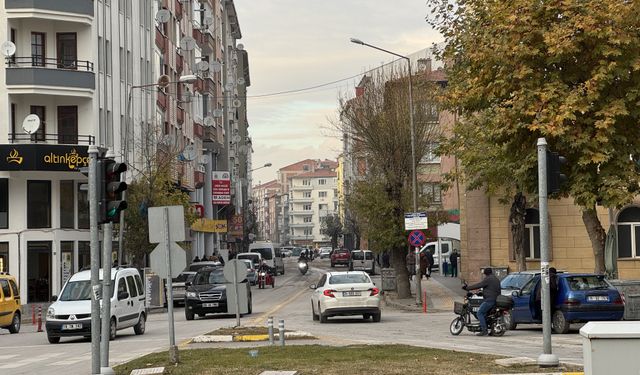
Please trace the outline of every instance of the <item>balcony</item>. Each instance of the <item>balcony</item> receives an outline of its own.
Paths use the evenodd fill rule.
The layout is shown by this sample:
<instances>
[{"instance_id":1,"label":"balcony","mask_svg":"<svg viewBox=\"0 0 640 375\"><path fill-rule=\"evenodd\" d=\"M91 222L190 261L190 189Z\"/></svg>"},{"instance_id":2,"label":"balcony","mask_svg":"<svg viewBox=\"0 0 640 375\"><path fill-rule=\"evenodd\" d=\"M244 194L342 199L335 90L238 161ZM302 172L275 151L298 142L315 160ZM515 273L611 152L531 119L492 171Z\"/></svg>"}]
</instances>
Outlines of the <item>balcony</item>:
<instances>
[{"instance_id":1,"label":"balcony","mask_svg":"<svg viewBox=\"0 0 640 375\"><path fill-rule=\"evenodd\" d=\"M176 119L177 123L182 125L184 123L184 119L185 113L184 109L178 106L177 108Z\"/></svg>"},{"instance_id":2,"label":"balcony","mask_svg":"<svg viewBox=\"0 0 640 375\"><path fill-rule=\"evenodd\" d=\"M312 223L297 223L293 224L289 224L289 227L292 228L310 228L314 227L314 224Z\"/></svg>"},{"instance_id":3,"label":"balcony","mask_svg":"<svg viewBox=\"0 0 640 375\"><path fill-rule=\"evenodd\" d=\"M182 55L178 54L176 54L176 70L178 74L182 73L184 64L184 58Z\"/></svg>"},{"instance_id":4,"label":"balcony","mask_svg":"<svg viewBox=\"0 0 640 375\"><path fill-rule=\"evenodd\" d=\"M205 128L201 125L197 123L194 122L194 128L193 126L194 131L194 135L201 138L204 136L205 132Z\"/></svg>"},{"instance_id":5,"label":"balcony","mask_svg":"<svg viewBox=\"0 0 640 375\"><path fill-rule=\"evenodd\" d=\"M294 185L296 186L291 186L290 189L292 191L303 191L312 190L315 188L311 185Z\"/></svg>"},{"instance_id":6,"label":"balcony","mask_svg":"<svg viewBox=\"0 0 640 375\"><path fill-rule=\"evenodd\" d=\"M18 57L16 56L6 60L6 82L7 86L21 86L20 89L25 89L25 86L41 86L56 87L66 90L72 89L93 91L95 88L95 76L93 70L93 63L88 61L51 58L45 58L40 56Z\"/></svg>"},{"instance_id":7,"label":"balcony","mask_svg":"<svg viewBox=\"0 0 640 375\"><path fill-rule=\"evenodd\" d=\"M175 4L175 14L176 18L180 20L182 18L183 14L183 7L182 2L178 0L174 0Z\"/></svg>"},{"instance_id":8,"label":"balcony","mask_svg":"<svg viewBox=\"0 0 640 375\"><path fill-rule=\"evenodd\" d=\"M84 23L90 25L94 16L94 0L89 0L5 0L5 7L8 18L40 18Z\"/></svg>"},{"instance_id":9,"label":"balcony","mask_svg":"<svg viewBox=\"0 0 640 375\"><path fill-rule=\"evenodd\" d=\"M308 216L313 214L313 211L311 210L303 210L297 209L299 210L290 210L287 212L291 215L296 215L294 216L303 215Z\"/></svg>"},{"instance_id":10,"label":"balcony","mask_svg":"<svg viewBox=\"0 0 640 375\"><path fill-rule=\"evenodd\" d=\"M290 202L295 203L306 203L313 202L313 198L311 197L307 197L305 198L301 197L291 198Z\"/></svg>"},{"instance_id":11,"label":"balcony","mask_svg":"<svg viewBox=\"0 0 640 375\"><path fill-rule=\"evenodd\" d=\"M162 51L163 51L163 53L166 48L166 38L161 30L157 27L156 26L155 39L155 43L158 48Z\"/></svg>"},{"instance_id":12,"label":"balcony","mask_svg":"<svg viewBox=\"0 0 640 375\"><path fill-rule=\"evenodd\" d=\"M205 173L200 171L194 171L194 180L195 186L198 190L200 188L204 185L205 177Z\"/></svg>"},{"instance_id":13,"label":"balcony","mask_svg":"<svg viewBox=\"0 0 640 375\"><path fill-rule=\"evenodd\" d=\"M168 110L167 109L168 101L168 95L163 90L159 89L158 88L157 95L157 105L164 111Z\"/></svg>"},{"instance_id":14,"label":"balcony","mask_svg":"<svg viewBox=\"0 0 640 375\"><path fill-rule=\"evenodd\" d=\"M91 135L65 134L36 134L14 133L9 133L9 138L8 136L9 143L15 144L26 143L30 144L35 143L58 144L87 145L91 145L95 144L95 137Z\"/></svg>"},{"instance_id":15,"label":"balcony","mask_svg":"<svg viewBox=\"0 0 640 375\"><path fill-rule=\"evenodd\" d=\"M203 79L199 77L198 76L196 80L193 84L193 90L201 93L204 91L205 87L205 83Z\"/></svg>"}]
</instances>

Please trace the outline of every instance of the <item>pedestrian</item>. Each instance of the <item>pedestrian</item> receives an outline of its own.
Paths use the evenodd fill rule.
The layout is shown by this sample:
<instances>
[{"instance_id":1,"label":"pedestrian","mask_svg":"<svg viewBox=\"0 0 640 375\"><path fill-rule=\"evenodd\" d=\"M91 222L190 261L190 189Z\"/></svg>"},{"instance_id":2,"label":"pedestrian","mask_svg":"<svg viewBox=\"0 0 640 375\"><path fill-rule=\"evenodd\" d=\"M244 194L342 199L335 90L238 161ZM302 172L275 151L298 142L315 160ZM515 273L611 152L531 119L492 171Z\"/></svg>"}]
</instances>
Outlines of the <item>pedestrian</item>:
<instances>
[{"instance_id":1,"label":"pedestrian","mask_svg":"<svg viewBox=\"0 0 640 375\"><path fill-rule=\"evenodd\" d=\"M428 281L429 275L427 274L428 260L423 251L420 255L420 279L422 279L422 277L426 277Z\"/></svg>"},{"instance_id":2,"label":"pedestrian","mask_svg":"<svg viewBox=\"0 0 640 375\"><path fill-rule=\"evenodd\" d=\"M555 310L556 304L556 300L558 292L557 271L555 267L549 267L549 298L551 310L551 316ZM539 318L542 319L541 296L542 283L539 284L536 290L536 301L535 299L536 307L536 312Z\"/></svg>"},{"instance_id":3,"label":"pedestrian","mask_svg":"<svg viewBox=\"0 0 640 375\"><path fill-rule=\"evenodd\" d=\"M433 255L429 250L426 250L425 253L428 262L427 271L427 278L428 280L431 276L431 271L434 264L434 260Z\"/></svg>"},{"instance_id":4,"label":"pedestrian","mask_svg":"<svg viewBox=\"0 0 640 375\"><path fill-rule=\"evenodd\" d=\"M410 249L406 257L406 263L408 272L409 280L415 273L415 267L416 263L415 256L412 250Z\"/></svg>"},{"instance_id":5,"label":"pedestrian","mask_svg":"<svg viewBox=\"0 0 640 375\"><path fill-rule=\"evenodd\" d=\"M385 250L382 255L382 267L385 268L390 268L390 261L389 252L386 250Z\"/></svg>"},{"instance_id":6,"label":"pedestrian","mask_svg":"<svg viewBox=\"0 0 640 375\"><path fill-rule=\"evenodd\" d=\"M480 323L481 331L476 336L484 336L488 335L488 330L486 320L486 314L495 306L497 297L501 294L501 287L499 279L494 275L491 268L488 267L483 270L483 274L485 275L484 279L478 283L468 286L465 284L463 287L464 290L473 290L482 288L483 292L483 301L478 310L477 316Z\"/></svg>"},{"instance_id":7,"label":"pedestrian","mask_svg":"<svg viewBox=\"0 0 640 375\"><path fill-rule=\"evenodd\" d=\"M200 258L196 255L194 259L193 258L193 263L200 262Z\"/></svg>"},{"instance_id":8,"label":"pedestrian","mask_svg":"<svg viewBox=\"0 0 640 375\"><path fill-rule=\"evenodd\" d=\"M451 277L457 277L458 275L458 260L459 256L458 251L457 249L454 249L449 259L450 261Z\"/></svg>"}]
</instances>

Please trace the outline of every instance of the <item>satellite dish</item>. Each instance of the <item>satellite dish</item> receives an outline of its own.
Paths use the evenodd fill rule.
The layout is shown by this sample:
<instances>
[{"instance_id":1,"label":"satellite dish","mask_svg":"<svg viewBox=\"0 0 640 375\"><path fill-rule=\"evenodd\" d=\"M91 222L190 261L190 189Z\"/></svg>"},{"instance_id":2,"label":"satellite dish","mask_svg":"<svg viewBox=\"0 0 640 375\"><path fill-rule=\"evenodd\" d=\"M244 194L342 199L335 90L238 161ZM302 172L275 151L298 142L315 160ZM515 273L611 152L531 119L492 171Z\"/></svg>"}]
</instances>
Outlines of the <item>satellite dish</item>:
<instances>
[{"instance_id":1,"label":"satellite dish","mask_svg":"<svg viewBox=\"0 0 640 375\"><path fill-rule=\"evenodd\" d=\"M242 51L243 49L244 51L244 45L241 43L236 46L237 49Z\"/></svg>"},{"instance_id":2,"label":"satellite dish","mask_svg":"<svg viewBox=\"0 0 640 375\"><path fill-rule=\"evenodd\" d=\"M222 68L222 64L221 63L217 61L214 61L210 63L210 70L217 73L218 72L220 72Z\"/></svg>"},{"instance_id":3,"label":"satellite dish","mask_svg":"<svg viewBox=\"0 0 640 375\"><path fill-rule=\"evenodd\" d=\"M207 127L211 127L215 125L215 120L214 118L210 116L206 116L204 119L204 123Z\"/></svg>"},{"instance_id":4,"label":"satellite dish","mask_svg":"<svg viewBox=\"0 0 640 375\"><path fill-rule=\"evenodd\" d=\"M207 28L208 27L213 24L214 20L214 18L210 15L206 15L204 19L204 24Z\"/></svg>"},{"instance_id":5,"label":"satellite dish","mask_svg":"<svg viewBox=\"0 0 640 375\"><path fill-rule=\"evenodd\" d=\"M33 114L29 114L31 115L26 116L24 120L23 119L22 127L26 134L32 134L36 132L39 128L41 123L40 119L37 115Z\"/></svg>"},{"instance_id":6,"label":"satellite dish","mask_svg":"<svg viewBox=\"0 0 640 375\"><path fill-rule=\"evenodd\" d=\"M213 112L213 116L217 118L219 118L223 116L223 114L224 114L222 109L215 109Z\"/></svg>"},{"instance_id":7,"label":"satellite dish","mask_svg":"<svg viewBox=\"0 0 640 375\"><path fill-rule=\"evenodd\" d=\"M234 99L232 103L233 105L233 107L237 108L241 107L242 103L239 99Z\"/></svg>"},{"instance_id":8,"label":"satellite dish","mask_svg":"<svg viewBox=\"0 0 640 375\"><path fill-rule=\"evenodd\" d=\"M190 91L186 90L185 91L183 94L183 96L182 101L186 103L190 103L192 98L192 95Z\"/></svg>"},{"instance_id":9,"label":"satellite dish","mask_svg":"<svg viewBox=\"0 0 640 375\"><path fill-rule=\"evenodd\" d=\"M244 85L245 83L245 82L244 78L240 77L239 79L238 77L237 83L240 85Z\"/></svg>"},{"instance_id":10,"label":"satellite dish","mask_svg":"<svg viewBox=\"0 0 640 375\"><path fill-rule=\"evenodd\" d=\"M194 49L196 44L196 40L193 37L189 36L184 36L180 41L180 47L181 49L186 51L190 51Z\"/></svg>"},{"instance_id":11,"label":"satellite dish","mask_svg":"<svg viewBox=\"0 0 640 375\"><path fill-rule=\"evenodd\" d=\"M156 20L160 23L165 23L169 21L171 17L171 14L169 10L167 9L160 9L156 14Z\"/></svg>"},{"instance_id":12,"label":"satellite dish","mask_svg":"<svg viewBox=\"0 0 640 375\"><path fill-rule=\"evenodd\" d=\"M238 142L240 142L241 138L241 136L237 134L233 136L233 141L237 143Z\"/></svg>"},{"instance_id":13,"label":"satellite dish","mask_svg":"<svg viewBox=\"0 0 640 375\"><path fill-rule=\"evenodd\" d=\"M206 61L199 61L196 65L197 69L200 71L207 71L209 68L209 63Z\"/></svg>"},{"instance_id":14,"label":"satellite dish","mask_svg":"<svg viewBox=\"0 0 640 375\"><path fill-rule=\"evenodd\" d=\"M0 49L5 57L9 57L14 55L16 51L16 47L14 43L10 41L4 41L0 47Z\"/></svg>"},{"instance_id":15,"label":"satellite dish","mask_svg":"<svg viewBox=\"0 0 640 375\"><path fill-rule=\"evenodd\" d=\"M162 75L158 78L157 85L158 86L164 88L168 86L170 82L170 77L167 75Z\"/></svg>"},{"instance_id":16,"label":"satellite dish","mask_svg":"<svg viewBox=\"0 0 640 375\"><path fill-rule=\"evenodd\" d=\"M230 91L234 88L235 84L232 82L227 82L225 85L225 89L228 91Z\"/></svg>"},{"instance_id":17,"label":"satellite dish","mask_svg":"<svg viewBox=\"0 0 640 375\"><path fill-rule=\"evenodd\" d=\"M209 164L210 160L209 156L205 154L203 154L200 158L200 159L199 163L203 165Z\"/></svg>"},{"instance_id":18,"label":"satellite dish","mask_svg":"<svg viewBox=\"0 0 640 375\"><path fill-rule=\"evenodd\" d=\"M183 158L188 161L191 161L195 159L197 155L197 151L195 146L193 145L189 145L184 148L184 149L182 153Z\"/></svg>"}]
</instances>

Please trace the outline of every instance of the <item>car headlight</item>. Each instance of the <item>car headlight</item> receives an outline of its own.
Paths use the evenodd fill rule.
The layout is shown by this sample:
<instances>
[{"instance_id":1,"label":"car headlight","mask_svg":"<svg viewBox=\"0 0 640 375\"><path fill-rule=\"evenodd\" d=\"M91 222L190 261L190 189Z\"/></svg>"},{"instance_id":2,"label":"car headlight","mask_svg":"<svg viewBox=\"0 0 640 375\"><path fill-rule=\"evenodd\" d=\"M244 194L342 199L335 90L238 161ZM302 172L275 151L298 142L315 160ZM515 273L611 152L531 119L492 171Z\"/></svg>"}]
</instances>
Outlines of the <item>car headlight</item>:
<instances>
[{"instance_id":1,"label":"car headlight","mask_svg":"<svg viewBox=\"0 0 640 375\"><path fill-rule=\"evenodd\" d=\"M49 307L46 314L46 319L54 319L55 317L55 309L53 307Z\"/></svg>"},{"instance_id":2,"label":"car headlight","mask_svg":"<svg viewBox=\"0 0 640 375\"><path fill-rule=\"evenodd\" d=\"M197 292L187 292L186 295L187 298L198 298L198 296Z\"/></svg>"}]
</instances>

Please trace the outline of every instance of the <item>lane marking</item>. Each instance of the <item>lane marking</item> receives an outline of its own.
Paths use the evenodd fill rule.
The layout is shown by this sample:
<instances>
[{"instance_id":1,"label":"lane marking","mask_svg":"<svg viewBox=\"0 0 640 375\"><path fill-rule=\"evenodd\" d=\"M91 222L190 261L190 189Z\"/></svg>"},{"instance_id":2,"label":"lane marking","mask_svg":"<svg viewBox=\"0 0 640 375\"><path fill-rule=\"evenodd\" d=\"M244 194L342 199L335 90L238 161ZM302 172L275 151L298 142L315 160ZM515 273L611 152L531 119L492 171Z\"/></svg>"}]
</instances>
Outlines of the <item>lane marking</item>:
<instances>
[{"instance_id":1,"label":"lane marking","mask_svg":"<svg viewBox=\"0 0 640 375\"><path fill-rule=\"evenodd\" d=\"M251 320L251 325L258 325L262 321L266 320L270 316L274 315L278 311L287 305L292 302L303 294L307 292L307 290L303 289L297 293L287 299L269 310L263 313L259 316ZM275 326L275 321L274 324Z\"/></svg>"}]
</instances>

